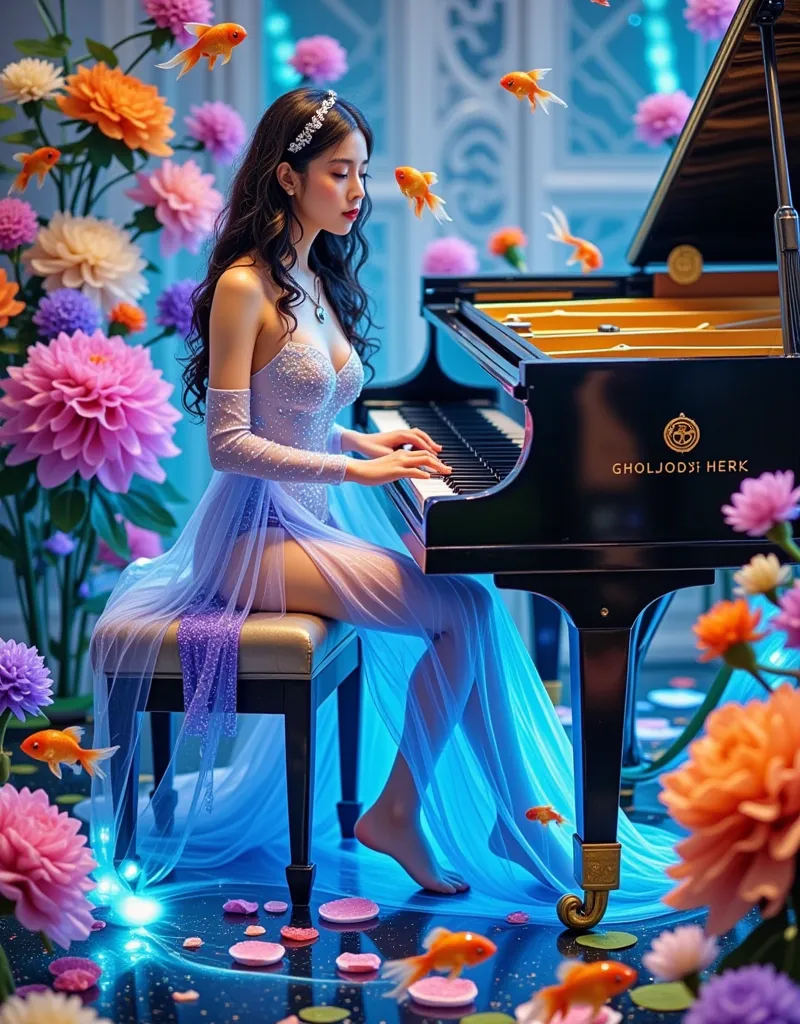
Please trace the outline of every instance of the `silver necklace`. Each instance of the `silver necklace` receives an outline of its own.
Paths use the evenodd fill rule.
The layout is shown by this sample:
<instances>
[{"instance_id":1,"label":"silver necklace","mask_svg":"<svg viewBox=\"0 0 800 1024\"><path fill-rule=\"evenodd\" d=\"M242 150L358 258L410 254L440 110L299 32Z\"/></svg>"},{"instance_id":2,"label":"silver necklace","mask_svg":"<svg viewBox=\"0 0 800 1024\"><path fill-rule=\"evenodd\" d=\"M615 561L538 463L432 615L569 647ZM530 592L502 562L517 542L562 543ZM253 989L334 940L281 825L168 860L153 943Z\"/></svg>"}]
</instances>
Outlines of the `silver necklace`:
<instances>
[{"instance_id":1,"label":"silver necklace","mask_svg":"<svg viewBox=\"0 0 800 1024\"><path fill-rule=\"evenodd\" d=\"M324 323L327 316L326 311L319 301L321 297L322 289L322 283L315 274L315 281L319 286L318 293L318 297L315 299L309 294L303 286L296 282L302 291L315 307L314 311L317 319L320 324Z\"/></svg>"}]
</instances>

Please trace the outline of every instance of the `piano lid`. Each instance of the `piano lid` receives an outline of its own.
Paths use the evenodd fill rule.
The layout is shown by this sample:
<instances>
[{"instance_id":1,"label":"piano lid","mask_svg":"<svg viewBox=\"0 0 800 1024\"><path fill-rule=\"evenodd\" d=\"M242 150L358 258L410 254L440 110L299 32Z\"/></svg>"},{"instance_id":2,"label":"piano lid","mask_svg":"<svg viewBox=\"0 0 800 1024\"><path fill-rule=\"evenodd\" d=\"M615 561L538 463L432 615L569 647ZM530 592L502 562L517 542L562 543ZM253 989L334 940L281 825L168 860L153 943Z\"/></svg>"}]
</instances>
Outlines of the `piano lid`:
<instances>
[{"instance_id":1,"label":"piano lid","mask_svg":"<svg viewBox=\"0 0 800 1024\"><path fill-rule=\"evenodd\" d=\"M760 32L753 19L764 0L743 0L722 42L681 135L627 253L629 263L641 267L651 263L666 263L672 248L686 243L699 249L705 264L777 264L773 219L778 206L771 143L765 75ZM800 190L800 0L786 0L783 13L776 19L775 32L779 85L792 184Z\"/></svg>"}]
</instances>

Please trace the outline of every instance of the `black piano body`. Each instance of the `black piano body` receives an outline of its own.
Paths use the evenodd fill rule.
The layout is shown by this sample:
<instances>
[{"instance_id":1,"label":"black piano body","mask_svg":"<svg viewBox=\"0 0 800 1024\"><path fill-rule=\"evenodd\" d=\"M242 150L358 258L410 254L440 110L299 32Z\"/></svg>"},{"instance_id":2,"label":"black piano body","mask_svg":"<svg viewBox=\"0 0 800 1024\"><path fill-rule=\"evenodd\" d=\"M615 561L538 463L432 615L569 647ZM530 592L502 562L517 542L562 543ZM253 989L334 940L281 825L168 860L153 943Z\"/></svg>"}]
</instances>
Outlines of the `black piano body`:
<instances>
[{"instance_id":1,"label":"black piano body","mask_svg":"<svg viewBox=\"0 0 800 1024\"><path fill-rule=\"evenodd\" d=\"M800 480L800 456L794 402L800 391L800 333L791 306L798 255L785 195L776 204L773 144L765 83L765 53L775 39L789 171L800 162L800 0L743 0L630 248L631 275L423 278L421 311L428 324L428 353L416 372L400 384L365 389L356 407L356 425L375 430L387 414L449 438L450 451L462 444L476 459L478 484L436 481L428 493L409 480L386 488L408 549L425 573L492 574L498 586L540 595L561 606L570 625L576 800L575 874L584 896L564 895L558 905L560 920L576 930L592 927L603 917L610 892L620 885L617 825L626 704L632 698L631 661L644 611L678 589L712 583L716 569L740 566L768 543L736 533L724 522L721 509L744 478L790 468ZM485 370L492 386L473 388L451 380L437 356L443 337L453 340ZM498 397L504 391L518 415L497 419ZM496 423L505 441L491 434Z\"/></svg>"}]
</instances>

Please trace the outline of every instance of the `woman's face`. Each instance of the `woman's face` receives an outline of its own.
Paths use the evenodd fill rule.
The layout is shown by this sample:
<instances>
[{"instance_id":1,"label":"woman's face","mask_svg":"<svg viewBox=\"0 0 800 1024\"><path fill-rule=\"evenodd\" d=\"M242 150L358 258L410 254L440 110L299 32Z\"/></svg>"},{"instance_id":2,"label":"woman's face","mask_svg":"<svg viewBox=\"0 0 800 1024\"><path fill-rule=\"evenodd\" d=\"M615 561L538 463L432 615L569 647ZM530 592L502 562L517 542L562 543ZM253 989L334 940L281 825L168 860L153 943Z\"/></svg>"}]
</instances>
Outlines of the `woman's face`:
<instances>
[{"instance_id":1,"label":"woman's face","mask_svg":"<svg viewBox=\"0 0 800 1024\"><path fill-rule=\"evenodd\" d=\"M358 217L365 194L365 180L368 158L366 140L360 130L351 133L338 145L327 150L309 164L304 177L294 176L297 182L294 200L296 213L306 229L324 230L336 235L345 235L349 233Z\"/></svg>"}]
</instances>

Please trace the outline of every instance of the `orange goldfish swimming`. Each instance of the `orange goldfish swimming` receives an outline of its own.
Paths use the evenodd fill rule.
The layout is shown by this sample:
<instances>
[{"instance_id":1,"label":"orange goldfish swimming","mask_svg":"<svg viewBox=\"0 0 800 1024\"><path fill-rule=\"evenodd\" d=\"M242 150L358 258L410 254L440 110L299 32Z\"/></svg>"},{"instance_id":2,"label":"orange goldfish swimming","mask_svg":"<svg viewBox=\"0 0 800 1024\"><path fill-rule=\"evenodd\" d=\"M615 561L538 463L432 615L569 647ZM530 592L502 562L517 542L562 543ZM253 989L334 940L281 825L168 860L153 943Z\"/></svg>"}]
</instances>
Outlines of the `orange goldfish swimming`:
<instances>
[{"instance_id":1,"label":"orange goldfish swimming","mask_svg":"<svg viewBox=\"0 0 800 1024\"><path fill-rule=\"evenodd\" d=\"M111 757L119 748L118 746L98 749L82 749L80 744L84 731L81 727L73 726L62 731L50 729L37 732L24 740L21 746L22 751L33 759L45 762L53 774L58 778L62 778L61 763L70 766L75 774L79 774L83 767L91 777L95 775L102 780L105 776L98 763Z\"/></svg>"},{"instance_id":2,"label":"orange goldfish swimming","mask_svg":"<svg viewBox=\"0 0 800 1024\"><path fill-rule=\"evenodd\" d=\"M25 191L32 177L36 174L38 181L38 189L43 186L46 175L56 164L62 155L61 151L51 146L44 146L30 153L19 153L13 154L13 159L22 164L22 169L12 183L9 189L9 194L13 191Z\"/></svg>"},{"instance_id":3,"label":"orange goldfish swimming","mask_svg":"<svg viewBox=\"0 0 800 1024\"><path fill-rule=\"evenodd\" d=\"M500 85L509 92L516 96L521 101L528 100L532 111L536 111L537 102L547 114L548 112L548 105L552 102L567 108L567 103L562 99L551 92L541 88L538 83L551 69L535 69L525 72L512 72L501 78Z\"/></svg>"},{"instance_id":4,"label":"orange goldfish swimming","mask_svg":"<svg viewBox=\"0 0 800 1024\"><path fill-rule=\"evenodd\" d=\"M610 0L591 0L592 3L602 6L607 7L611 7Z\"/></svg>"},{"instance_id":5,"label":"orange goldfish swimming","mask_svg":"<svg viewBox=\"0 0 800 1024\"><path fill-rule=\"evenodd\" d=\"M516 1008L517 1024L549 1024L558 1012L565 1018L573 1006L588 1006L593 1008L589 1020L594 1020L601 1008L610 998L627 990L636 982L638 975L636 970L620 962L607 960L587 964L581 961L564 962L557 970L560 984L547 987L534 994L530 1001Z\"/></svg>"},{"instance_id":6,"label":"orange goldfish swimming","mask_svg":"<svg viewBox=\"0 0 800 1024\"><path fill-rule=\"evenodd\" d=\"M536 806L529 809L525 812L525 817L531 821L537 821L546 826L551 822L555 822L559 826L563 824L566 820L561 814L557 812L549 805L545 806Z\"/></svg>"},{"instance_id":7,"label":"orange goldfish swimming","mask_svg":"<svg viewBox=\"0 0 800 1024\"><path fill-rule=\"evenodd\" d=\"M479 965L497 952L497 946L486 937L470 932L452 932L445 928L436 927L426 936L423 943L425 954L386 962L384 966L384 976L399 983L393 990L384 995L388 998L396 998L399 1002L410 986L433 971L449 971L448 978L453 979L459 976L464 968Z\"/></svg>"},{"instance_id":8,"label":"orange goldfish swimming","mask_svg":"<svg viewBox=\"0 0 800 1024\"><path fill-rule=\"evenodd\" d=\"M194 67L202 57L208 57L208 70L212 71L218 57L223 56L222 64L226 64L230 61L233 49L241 43L247 36L246 30L240 24L224 22L213 26L206 23L184 23L184 29L198 37L197 42L177 54L166 63L157 64L157 68L170 69L180 64L183 65L177 79L179 79Z\"/></svg>"},{"instance_id":9,"label":"orange goldfish swimming","mask_svg":"<svg viewBox=\"0 0 800 1024\"><path fill-rule=\"evenodd\" d=\"M410 205L418 218L421 218L426 204L438 223L452 220L442 208L446 202L431 192L430 186L437 183L438 178L435 172L422 172L410 166L396 167L395 178L402 194L409 199Z\"/></svg>"},{"instance_id":10,"label":"orange goldfish swimming","mask_svg":"<svg viewBox=\"0 0 800 1024\"><path fill-rule=\"evenodd\" d=\"M542 213L550 222L553 232L546 237L551 240L574 246L575 250L567 261L568 266L579 263L584 274L602 268L603 264L602 254L598 247L586 240L571 235L566 215L557 207L553 205L553 214L547 213Z\"/></svg>"}]
</instances>

